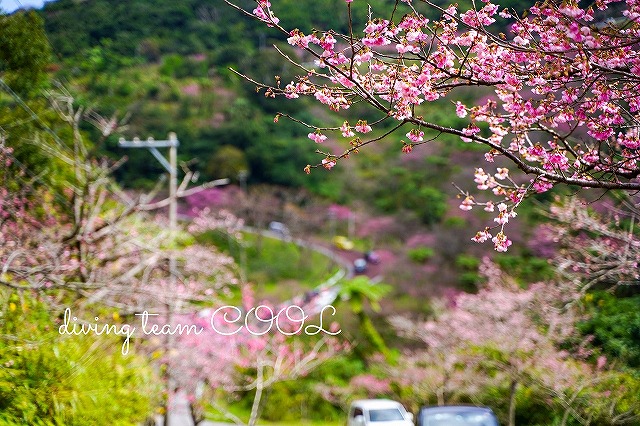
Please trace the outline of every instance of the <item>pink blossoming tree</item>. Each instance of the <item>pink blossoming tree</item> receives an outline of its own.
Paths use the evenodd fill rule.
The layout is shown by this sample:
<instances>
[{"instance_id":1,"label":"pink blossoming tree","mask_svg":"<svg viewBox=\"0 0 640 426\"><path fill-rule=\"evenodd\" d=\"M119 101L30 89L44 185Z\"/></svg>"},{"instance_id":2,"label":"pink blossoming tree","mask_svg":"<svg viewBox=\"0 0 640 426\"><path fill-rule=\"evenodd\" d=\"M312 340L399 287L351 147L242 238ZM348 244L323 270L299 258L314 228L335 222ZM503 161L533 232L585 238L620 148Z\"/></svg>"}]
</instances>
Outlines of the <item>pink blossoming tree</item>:
<instances>
[{"instance_id":1,"label":"pink blossoming tree","mask_svg":"<svg viewBox=\"0 0 640 426\"><path fill-rule=\"evenodd\" d=\"M21 162L14 156L13 150L0 139L0 288L21 295L28 293L46 302L54 319L66 308L71 308L83 325L91 317L101 324L113 321L120 324L124 317L145 310L163 314L168 323L172 322L171 315L195 311L195 304L218 300L237 283L236 265L231 257L215 249L194 243L193 236L183 229L170 229L165 218L146 212L163 205L167 200L153 201L159 191L133 197L122 191L109 175L120 163L94 158L84 141L80 126L82 121L87 120L98 126L105 138L118 128L118 122L75 107L72 97L66 93L51 94L52 105L64 122L72 129L70 141L64 141L53 133L50 138L38 136L38 148L69 165L70 174L60 174L65 189L55 188L35 175L28 165ZM197 233L203 228L222 227L229 233L237 231L237 222L228 216L215 218L206 211L191 223L190 232ZM193 174L187 171L179 190L189 193L204 187L185 189ZM113 318L104 318L104 312L113 312Z\"/></svg>"},{"instance_id":2,"label":"pink blossoming tree","mask_svg":"<svg viewBox=\"0 0 640 426\"><path fill-rule=\"evenodd\" d=\"M640 407L635 401L634 390L638 385L636 380L607 367L607 358L601 356L594 365L585 361L591 354L589 338L585 339L577 333L575 325L583 316L579 307L580 292L571 279L560 283L535 284L526 289L521 289L494 265L485 260L481 270L488 280L487 285L476 294L460 294L454 300L454 307L444 310L434 319L424 322L417 322L399 317L392 319L392 323L401 334L422 342L425 348L405 353L400 367L390 370L393 378L408 388L419 401L434 401L441 405L468 395L477 395L482 388L502 389L508 396L508 425L515 425L518 389L534 389L542 395L546 403L552 404L561 415L560 424L565 425L572 421L587 425L598 418L610 424L624 424L637 419ZM574 348L567 344L571 341L579 342ZM610 384L620 382L618 388Z\"/></svg>"},{"instance_id":3,"label":"pink blossoming tree","mask_svg":"<svg viewBox=\"0 0 640 426\"><path fill-rule=\"evenodd\" d=\"M638 267L640 260L639 248L640 244L636 228L638 210L634 205L638 200L634 197L617 207L609 204L606 213L599 213L588 207L587 203L576 198L559 201L552 205L550 213L557 221L553 226L553 236L559 252L555 260L560 273L575 280L581 292L585 293L596 285L603 286L609 289L614 289L624 286L637 286L640 282L640 273Z\"/></svg>"},{"instance_id":4,"label":"pink blossoming tree","mask_svg":"<svg viewBox=\"0 0 640 426\"><path fill-rule=\"evenodd\" d=\"M415 375L404 374L403 377L416 377L408 384L428 400L434 394L439 405L444 404L455 391L473 394L477 389L492 383L500 387L506 387L509 398L509 425L515 425L516 405L516 394L520 386L535 383L563 388L561 384L571 387L575 372L571 364L566 362L569 356L568 352L559 351L556 346L574 333L575 311L563 308L563 303L574 302L575 293L562 286L537 284L524 291L486 259L482 266L482 272L488 279L487 285L476 294L462 293L455 298L455 306L439 315L437 319L417 324L404 318L395 318L392 322L401 333L424 342L426 349L409 355L406 359L409 370L419 373Z\"/></svg>"},{"instance_id":5,"label":"pink blossoming tree","mask_svg":"<svg viewBox=\"0 0 640 426\"><path fill-rule=\"evenodd\" d=\"M196 313L181 316L179 323L192 324L202 330L201 335L185 334L177 337L176 350L170 351L166 356L172 358L170 363L176 387L186 393L195 425L203 418L202 405L211 404L227 418L237 424L254 426L260 417L260 408L266 391L276 383L303 377L325 361L342 352L349 350L349 344L336 337L339 332L337 326L319 323L317 319L303 319L308 313L296 307L277 308L266 304L256 304L249 286L243 289L243 308L227 307L219 311L209 308ZM217 403L216 399L225 395L235 398L246 392L252 393L253 399L249 420L245 422ZM324 322L331 318L323 317Z\"/></svg>"},{"instance_id":6,"label":"pink blossoming tree","mask_svg":"<svg viewBox=\"0 0 640 426\"><path fill-rule=\"evenodd\" d=\"M599 0L584 8L576 2L542 2L532 7L522 16L487 0L471 10L461 10L455 5L444 8L428 0L398 0L391 16L377 18L372 10L365 28L355 28L350 20L348 33L342 34L328 28L307 34L295 28L296 22L279 22L277 1L258 0L255 9L243 11L287 37L287 42L316 64L283 54L284 59L296 65L301 71L295 80L288 82L276 78L275 86L250 79L268 97L282 96L293 99L303 96L311 97L337 113L358 102L380 112L380 119L370 123L364 120L346 121L339 127L319 127L304 123L310 129L309 138L319 145L332 133L348 146L340 152L319 149L323 157L316 166L308 165L305 170L321 166L330 169L365 146L395 133L407 136L398 149L408 153L419 145L428 143L444 133L458 136L465 142L485 145L487 164L476 166L475 184L487 197L477 197L464 190L461 208L467 210L479 206L496 213L495 222L472 238L479 242L492 241L497 251L505 251L511 244L504 231L506 223L516 215L516 208L528 195L544 192L559 184L581 187L631 190L640 190L638 155L640 108L640 55L637 50L640 39L640 1ZM451 113L467 120L467 125L457 128L447 127L431 120L426 105L440 99L451 101ZM494 94L483 102L468 106L459 96L462 88L489 88ZM492 25L501 18L510 23L508 34L498 33ZM432 22L422 14L428 8L440 11L441 18ZM396 121L393 129L371 133L380 123ZM510 167L494 167L493 162L504 158ZM611 3L623 3L622 12L614 12ZM352 2L346 1L345 7L351 20Z\"/></svg>"},{"instance_id":7,"label":"pink blossoming tree","mask_svg":"<svg viewBox=\"0 0 640 426\"><path fill-rule=\"evenodd\" d=\"M110 306L124 315L159 306L187 306L191 303L210 299L236 283L235 264L232 258L213 249L194 244L190 235L183 230L170 230L163 217L144 212L163 202L151 202L157 191L134 198L122 191L110 177L110 173L121 164L92 158L79 129L81 121L87 120L97 125L105 138L118 128L118 121L104 119L93 113L76 108L70 95L63 93L50 97L54 108L73 130L72 148L60 140L40 140L39 147L71 165L73 173L62 192L44 186L28 167L13 156L12 149L0 141L0 160L4 167L0 174L0 285L19 291L29 291L49 295L52 308L72 305L76 308L94 305ZM215 226L231 226L228 219L199 217L191 224L194 231L202 221L215 222ZM177 268L171 273L170 259L175 259ZM175 284L169 285L171 274L175 275ZM192 178L188 172L182 187Z\"/></svg>"}]
</instances>

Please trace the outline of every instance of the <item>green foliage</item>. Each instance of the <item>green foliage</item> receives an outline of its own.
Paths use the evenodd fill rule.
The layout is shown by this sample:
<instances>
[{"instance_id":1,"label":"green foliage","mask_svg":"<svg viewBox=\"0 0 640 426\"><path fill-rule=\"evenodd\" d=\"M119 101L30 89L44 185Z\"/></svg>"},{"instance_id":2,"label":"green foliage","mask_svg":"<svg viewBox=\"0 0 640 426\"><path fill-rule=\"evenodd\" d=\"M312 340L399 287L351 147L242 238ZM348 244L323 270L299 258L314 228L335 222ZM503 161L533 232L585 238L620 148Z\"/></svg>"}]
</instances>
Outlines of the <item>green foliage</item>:
<instances>
[{"instance_id":1,"label":"green foliage","mask_svg":"<svg viewBox=\"0 0 640 426\"><path fill-rule=\"evenodd\" d=\"M537 387L533 384L521 384L516 391L516 425L543 426L558 425L561 415L554 411L549 405L550 401L544 390ZM486 387L481 394L462 398L460 402L485 405L491 407L497 415L501 425L508 425L509 399L509 386L506 384L498 387L490 386ZM570 422L566 424L573 426L574 424Z\"/></svg>"},{"instance_id":2,"label":"green foliage","mask_svg":"<svg viewBox=\"0 0 640 426\"><path fill-rule=\"evenodd\" d=\"M86 50L109 38L113 43L110 50L117 54L131 57L142 53L141 44L152 37L161 51L179 53L195 53L219 40L203 37L207 42L203 46L203 41L198 40L198 35L210 36L212 32L208 32L199 23L197 16L198 9L208 7L208 2L195 0L173 1L157 1L152 4L145 1L99 0L79 4L72 0L60 0L46 5L43 12L46 18L46 27L55 50L62 55L69 57L81 56ZM220 9L225 16L232 11L225 12L220 4Z\"/></svg>"},{"instance_id":3,"label":"green foliage","mask_svg":"<svg viewBox=\"0 0 640 426\"><path fill-rule=\"evenodd\" d=\"M112 49L113 43L111 39L107 38L101 40L99 44L88 49L79 65L81 69L90 74L113 74L122 68L130 66L136 63L136 59L125 56L116 52Z\"/></svg>"},{"instance_id":4,"label":"green foliage","mask_svg":"<svg viewBox=\"0 0 640 426\"><path fill-rule=\"evenodd\" d=\"M461 254L456 258L455 263L456 267L460 270L459 278L459 285L464 291L471 292L477 292L479 285L482 281L482 277L478 271L480 264L480 259L474 256L463 254Z\"/></svg>"},{"instance_id":5,"label":"green foliage","mask_svg":"<svg viewBox=\"0 0 640 426\"><path fill-rule=\"evenodd\" d=\"M247 149L246 154L250 164L252 181L265 182L286 186L311 186L320 179L325 178L326 174L321 171L307 175L302 171L306 164L317 162L317 156L306 146L307 140L274 137L262 139L257 139L253 145Z\"/></svg>"},{"instance_id":6,"label":"green foliage","mask_svg":"<svg viewBox=\"0 0 640 426\"><path fill-rule=\"evenodd\" d=\"M177 54L170 54L163 57L161 66L160 66L159 71L161 75L166 76L179 78L194 77L202 77L206 76L208 66L207 62L198 60L188 59L181 55Z\"/></svg>"},{"instance_id":7,"label":"green foliage","mask_svg":"<svg viewBox=\"0 0 640 426\"><path fill-rule=\"evenodd\" d=\"M583 410L594 420L594 424L615 424L617 418L625 418L636 419L640 418L640 401L637 396L640 395L640 380L637 375L632 375L625 372L613 371L605 376L604 380L599 381L591 391L591 395L587 395L587 401Z\"/></svg>"},{"instance_id":8,"label":"green foliage","mask_svg":"<svg viewBox=\"0 0 640 426\"><path fill-rule=\"evenodd\" d=\"M247 75L256 81L263 82L274 82L277 77L284 83L294 81L299 70L289 62L283 60L282 55L274 49L261 49L254 54L250 55L244 55L240 64L239 69L247 73ZM273 98L264 96L263 91L256 95L255 84L244 81L243 86L248 96L252 96L252 103L260 106L261 110L270 115L280 112L289 113L296 113L300 109L298 100L293 102L283 97L279 97ZM297 52L291 46L286 43L277 42L270 40L269 45L276 44L283 53L294 58Z\"/></svg>"},{"instance_id":9,"label":"green foliage","mask_svg":"<svg viewBox=\"0 0 640 426\"><path fill-rule=\"evenodd\" d=\"M213 230L195 237L199 243L215 245L219 250L232 256L240 267L245 267L248 280L257 285L264 296L273 296L276 292L279 299L283 300L299 294L305 289L314 288L333 274L336 270L332 261L324 255L306 248L302 248L293 243L248 233L244 233L240 241L225 233ZM280 285L285 281L289 282L287 286ZM293 286L294 281L299 286Z\"/></svg>"},{"instance_id":10,"label":"green foliage","mask_svg":"<svg viewBox=\"0 0 640 426\"><path fill-rule=\"evenodd\" d=\"M367 276L359 276L341 284L339 294L342 300L346 300L350 305L351 309L358 317L360 332L365 340L356 348L356 352L363 359L375 352L383 354L388 362L392 362L393 353L389 349L383 338L374 325L364 306L368 303L372 310L376 312L380 310L380 300L391 292L394 289L390 285L382 283L372 283Z\"/></svg>"},{"instance_id":11,"label":"green foliage","mask_svg":"<svg viewBox=\"0 0 640 426\"><path fill-rule=\"evenodd\" d=\"M151 3L145 0L93 0L89 2L78 2L74 0L59 0L45 4L43 12L46 18L48 31L56 52L66 57L82 56L85 51L105 39L113 40L111 50L122 55L143 57L156 62L159 53L177 53L182 55L211 51L216 57L216 63L222 67L239 63L242 57L258 49L272 44L268 38L277 37L282 41L285 37L273 29L267 29L223 3L206 0L157 0ZM348 21L347 8L343 0L329 0L305 3L303 8L294 0L279 0L271 6L283 23L297 27L307 34L316 29L331 29L344 33L348 31ZM372 0L368 2L352 3L353 31L362 31L370 16L369 4L375 18L389 18L394 10L396 22L412 9L401 3L397 4L383 0ZM431 19L438 18L441 13L435 8L418 5L418 11ZM520 2L510 0L501 2L502 6L522 10L533 1ZM256 6L251 0L238 0L236 4L250 11ZM436 4L445 7L450 3L446 0L436 0ZM461 3L461 7L471 7L473 3L466 1Z\"/></svg>"},{"instance_id":12,"label":"green foliage","mask_svg":"<svg viewBox=\"0 0 640 426\"><path fill-rule=\"evenodd\" d=\"M247 266L249 279L261 285L266 284L276 284L285 280L297 280L313 286L320 283L331 274L331 261L327 258L320 254L298 246L293 243L255 235L245 234L243 245L246 252Z\"/></svg>"},{"instance_id":13,"label":"green foliage","mask_svg":"<svg viewBox=\"0 0 640 426\"><path fill-rule=\"evenodd\" d=\"M350 301L352 309L355 313L361 313L364 309L365 301L369 303L374 311L378 311L380 308L379 304L380 300L390 293L394 289L390 285L382 283L372 283L367 276L359 276L350 280L343 282L340 287L340 294L342 298Z\"/></svg>"},{"instance_id":14,"label":"green foliage","mask_svg":"<svg viewBox=\"0 0 640 426\"><path fill-rule=\"evenodd\" d=\"M20 12L10 15L0 15L0 75L11 88L20 95L25 96L32 93L45 82L46 74L46 67L49 63L51 52L44 30L42 18L32 11L27 12Z\"/></svg>"},{"instance_id":15,"label":"green foliage","mask_svg":"<svg viewBox=\"0 0 640 426\"><path fill-rule=\"evenodd\" d=\"M73 166L64 157L70 155L68 146L72 145L73 137L70 126L62 123L58 115L50 109L43 98L23 98L14 93L5 94L0 91L0 129L2 129L3 143L14 150L12 156L16 159L10 167L1 166L13 176L12 183L20 187L29 181L29 187L36 189L46 187L58 203L65 198L59 194L66 190L74 180ZM45 130L45 126L57 133L57 139Z\"/></svg>"},{"instance_id":16,"label":"green foliage","mask_svg":"<svg viewBox=\"0 0 640 426\"><path fill-rule=\"evenodd\" d=\"M474 256L464 254L460 254L456 259L456 266L464 270L471 271L477 271L480 265L480 259Z\"/></svg>"},{"instance_id":17,"label":"green foliage","mask_svg":"<svg viewBox=\"0 0 640 426\"><path fill-rule=\"evenodd\" d=\"M154 395L159 395L159 388L155 385L152 373L145 360L131 352L126 356L121 354L121 341L111 336L61 336L45 305L24 294L20 295L3 290L1 296L0 329L3 336L0 342L0 422L4 425L114 425L129 425L144 421L153 413Z\"/></svg>"},{"instance_id":18,"label":"green foliage","mask_svg":"<svg viewBox=\"0 0 640 426\"><path fill-rule=\"evenodd\" d=\"M316 380L311 380L305 379L277 383L269 388L264 398L262 409L261 418L268 421L297 421L296 424L302 419L312 418L316 420L335 421L340 420L343 416L342 410L325 400L315 389L317 382Z\"/></svg>"},{"instance_id":19,"label":"green foliage","mask_svg":"<svg viewBox=\"0 0 640 426\"><path fill-rule=\"evenodd\" d=\"M432 176L433 171L423 172L409 169L405 167L396 166L385 169L376 169L377 179L381 182L373 190L372 196L378 208L385 212L392 213L404 208L413 211L424 224L430 225L440 222L447 210L446 195L439 189L424 183Z\"/></svg>"},{"instance_id":20,"label":"green foliage","mask_svg":"<svg viewBox=\"0 0 640 426\"><path fill-rule=\"evenodd\" d=\"M433 257L435 253L434 249L430 247L419 247L408 250L407 255L413 262L418 263L424 263Z\"/></svg>"},{"instance_id":21,"label":"green foliage","mask_svg":"<svg viewBox=\"0 0 640 426\"><path fill-rule=\"evenodd\" d=\"M468 228L467 221L463 218L456 216L450 216L445 219L443 223L444 226L451 229L463 229Z\"/></svg>"},{"instance_id":22,"label":"green foliage","mask_svg":"<svg viewBox=\"0 0 640 426\"><path fill-rule=\"evenodd\" d=\"M218 149L214 155L207 162L206 171L209 176L213 178L229 178L233 181L238 181L238 176L241 171L249 171L248 163L244 152L234 146L228 145L224 145Z\"/></svg>"},{"instance_id":23,"label":"green foliage","mask_svg":"<svg viewBox=\"0 0 640 426\"><path fill-rule=\"evenodd\" d=\"M310 374L310 378L319 380L328 385L345 386L350 382L351 378L367 372L368 368L362 360L354 357L343 355L341 355L328 360L317 368Z\"/></svg>"},{"instance_id":24,"label":"green foliage","mask_svg":"<svg viewBox=\"0 0 640 426\"><path fill-rule=\"evenodd\" d=\"M585 298L590 318L580 323L578 327L582 334L595 336L592 345L598 348L598 352L606 356L612 362L618 362L625 366L640 369L640 295L626 298L619 298L607 292L588 293Z\"/></svg>"},{"instance_id":25,"label":"green foliage","mask_svg":"<svg viewBox=\"0 0 640 426\"><path fill-rule=\"evenodd\" d=\"M537 281L551 280L554 276L554 272L548 260L525 254L520 256L508 254L497 256L495 260L501 269L517 279L522 283L529 283Z\"/></svg>"}]
</instances>

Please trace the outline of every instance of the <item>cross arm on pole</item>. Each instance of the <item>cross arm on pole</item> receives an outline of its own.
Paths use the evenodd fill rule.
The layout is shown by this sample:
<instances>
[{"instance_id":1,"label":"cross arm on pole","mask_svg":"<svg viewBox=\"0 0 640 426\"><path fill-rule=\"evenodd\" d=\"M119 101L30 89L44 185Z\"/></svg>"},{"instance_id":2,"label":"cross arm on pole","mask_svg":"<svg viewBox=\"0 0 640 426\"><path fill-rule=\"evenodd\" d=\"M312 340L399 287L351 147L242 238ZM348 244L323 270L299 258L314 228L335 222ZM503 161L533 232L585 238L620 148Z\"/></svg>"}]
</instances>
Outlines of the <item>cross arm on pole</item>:
<instances>
[{"instance_id":1,"label":"cross arm on pole","mask_svg":"<svg viewBox=\"0 0 640 426\"><path fill-rule=\"evenodd\" d=\"M119 146L125 148L145 148L150 151L153 156L157 159L167 172L171 174L176 172L175 167L172 167L170 163L158 150L158 148L176 148L180 145L175 133L171 133L170 132L168 140L156 140L150 137L145 142L136 137L132 141L128 141L123 138L119 138Z\"/></svg>"},{"instance_id":2,"label":"cross arm on pole","mask_svg":"<svg viewBox=\"0 0 640 426\"><path fill-rule=\"evenodd\" d=\"M172 173L171 165L170 164L168 160L160 153L156 147L147 147L148 149L153 155L161 164L164 167L168 173Z\"/></svg>"},{"instance_id":3,"label":"cross arm on pole","mask_svg":"<svg viewBox=\"0 0 640 426\"><path fill-rule=\"evenodd\" d=\"M142 148L153 147L160 148L173 147L177 147L180 145L178 140L176 134L172 132L169 135L169 139L165 140L156 140L150 136L146 141L143 141L137 137L134 137L132 141L128 141L121 137L119 140L119 146L127 148Z\"/></svg>"}]
</instances>

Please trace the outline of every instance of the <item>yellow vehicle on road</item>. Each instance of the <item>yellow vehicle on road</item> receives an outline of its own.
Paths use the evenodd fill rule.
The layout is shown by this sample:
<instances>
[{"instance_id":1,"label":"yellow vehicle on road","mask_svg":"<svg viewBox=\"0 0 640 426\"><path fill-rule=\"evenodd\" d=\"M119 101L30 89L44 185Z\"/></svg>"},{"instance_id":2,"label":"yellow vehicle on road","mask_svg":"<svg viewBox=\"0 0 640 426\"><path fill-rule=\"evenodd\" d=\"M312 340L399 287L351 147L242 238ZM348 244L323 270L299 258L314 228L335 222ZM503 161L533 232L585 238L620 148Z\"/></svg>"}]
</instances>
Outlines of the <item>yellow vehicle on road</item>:
<instances>
[{"instance_id":1,"label":"yellow vehicle on road","mask_svg":"<svg viewBox=\"0 0 640 426\"><path fill-rule=\"evenodd\" d=\"M337 248L341 250L352 250L354 247L354 243L344 236L335 236L332 241L333 245Z\"/></svg>"}]
</instances>

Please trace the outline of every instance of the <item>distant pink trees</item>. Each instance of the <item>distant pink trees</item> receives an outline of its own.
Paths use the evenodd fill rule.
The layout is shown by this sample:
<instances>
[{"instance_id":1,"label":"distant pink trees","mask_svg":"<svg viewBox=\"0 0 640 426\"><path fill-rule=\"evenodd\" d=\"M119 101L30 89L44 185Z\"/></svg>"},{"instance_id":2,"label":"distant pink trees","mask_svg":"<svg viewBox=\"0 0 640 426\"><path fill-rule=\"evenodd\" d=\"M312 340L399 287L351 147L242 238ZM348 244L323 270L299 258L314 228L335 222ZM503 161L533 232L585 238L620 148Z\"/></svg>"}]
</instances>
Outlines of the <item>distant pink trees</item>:
<instances>
[{"instance_id":1,"label":"distant pink trees","mask_svg":"<svg viewBox=\"0 0 640 426\"><path fill-rule=\"evenodd\" d=\"M615 288L621 286L640 285L640 271L637 267L640 263L640 240L636 231L638 216L637 199L633 197L624 202L618 207L610 206L608 212L599 213L587 202L577 199L564 199L555 203L551 208L550 213L557 221L553 228L553 236L559 252L556 260L559 271L567 276L579 279L581 292L586 292L595 285L602 285L608 288Z\"/></svg>"},{"instance_id":2,"label":"distant pink trees","mask_svg":"<svg viewBox=\"0 0 640 426\"><path fill-rule=\"evenodd\" d=\"M582 316L579 306L580 295L572 282L530 285L526 290L518 286L493 264L485 260L481 269L489 282L476 294L459 294L454 300L454 307L442 310L433 320L417 323L402 317L392 318L392 324L403 335L423 343L425 348L405 353L399 367L390 371L399 383L408 387L416 398L426 401L435 401L440 405L470 395L478 395L490 387L501 389L508 395L508 425L514 425L516 416L516 396L520 387L534 389L546 396L548 402L562 413L562 426L573 418L581 424L590 424L588 419L606 412L602 407L597 410L585 404L585 400L601 393L603 384L615 379L617 373L607 371L604 357L594 366L584 362L591 353L584 347L589 341L579 337L574 325ZM634 418L639 407L615 407L609 418ZM617 397L624 399L625 389L620 389ZM575 341L582 342L575 347Z\"/></svg>"},{"instance_id":3,"label":"distant pink trees","mask_svg":"<svg viewBox=\"0 0 640 426\"><path fill-rule=\"evenodd\" d=\"M397 318L394 325L404 333L425 343L427 349L409 357L409 363L417 368L426 368L417 384L426 383L436 395L439 404L444 404L448 395L460 389L482 385L476 381L482 376L471 373L470 368L476 368L486 372L486 381L503 382L508 386L509 404L509 425L515 424L515 398L518 386L532 379L551 382L568 354L560 352L554 345L573 331L573 317L566 312L559 316L545 296L558 292L549 286L533 285L527 290L522 290L513 282L504 279L494 265L484 262L484 272L488 277L488 284L475 295L463 293L456 297L454 307L442 313L436 320L417 325Z\"/></svg>"},{"instance_id":4,"label":"distant pink trees","mask_svg":"<svg viewBox=\"0 0 640 426\"><path fill-rule=\"evenodd\" d=\"M75 108L72 97L63 94L51 98L56 110L72 130L72 140L66 144L57 139L48 146L49 141L41 141L43 151L50 152L70 167L59 174L62 183L58 188L34 175L28 166L16 159L11 149L0 142L0 286L18 294L28 293L47 303L53 319L64 309L71 306L82 324L100 315L100 323L105 321L104 312L113 312L114 323L137 323L136 342L131 345L142 352L152 346L157 350L151 360L159 359L167 378L173 375L176 348L172 339L161 336L142 343L139 321L132 314L144 311L160 315L166 324L173 325L180 317L197 311L203 303L210 304L229 296L230 292L238 283L235 260L212 246L203 246L196 243L193 234L212 229L221 229L232 235L238 231L239 221L228 215L214 215L205 210L189 224L188 229L170 229L166 218L145 212L164 201L152 202L156 192L132 197L121 190L109 175L121 163L93 158L84 142L79 123L86 119L99 126L104 138L117 128L117 122ZM220 358L221 368L235 369L235 360ZM192 176L187 171L183 189ZM218 340L218 349L226 345ZM75 338L90 338L95 336L75 336ZM205 352L201 359L210 360Z\"/></svg>"},{"instance_id":5,"label":"distant pink trees","mask_svg":"<svg viewBox=\"0 0 640 426\"><path fill-rule=\"evenodd\" d=\"M54 319L66 308L71 306L82 324L95 317L96 321L105 322L104 312L112 312L114 323L135 322L134 313L148 311L162 315L170 324L172 315L194 311L196 304L219 299L238 283L234 259L212 247L205 247L194 243L193 236L182 229L170 229L166 218L145 212L154 206L155 193L138 195L135 199L122 191L110 176L121 163L93 157L85 144L79 125L85 120L95 123L105 138L117 129L117 122L76 108L71 97L62 92L50 100L61 118L71 129L71 141L41 140L39 147L69 166L56 177L61 181L57 188L32 173L29 167L15 158L12 150L0 142L0 286L19 294L28 293L46 302ZM227 232L234 232L235 222L229 218L216 218L205 214L195 219L190 230L197 233L199 226L224 227ZM137 332L135 346L139 351L141 332ZM162 350L171 347L170 341L162 340ZM77 338L90 338L95 336L73 336Z\"/></svg>"},{"instance_id":6,"label":"distant pink trees","mask_svg":"<svg viewBox=\"0 0 640 426\"><path fill-rule=\"evenodd\" d=\"M133 200L117 188L109 176L114 166L106 161L97 161L85 155L80 134L76 134L76 155L63 152L75 166L74 173L64 193L53 191L32 179L25 165L15 163L10 148L0 146L0 159L6 168L0 175L2 186L0 190L0 285L19 291L28 291L51 295L52 308L59 308L72 299L77 306L106 305L116 309L123 315L170 304L180 306L212 297L237 282L234 259L211 248L205 248L192 242L184 231L168 229L166 219L141 212L150 198L142 195L139 200ZM176 261L175 283L170 285L170 258ZM225 225L220 219L217 225Z\"/></svg>"},{"instance_id":7,"label":"distant pink trees","mask_svg":"<svg viewBox=\"0 0 640 426\"><path fill-rule=\"evenodd\" d=\"M349 349L349 345L336 337L338 330L325 324L318 324L317 319L305 319L306 312L296 307L280 308L254 303L250 288L244 288L244 307L209 308L180 318L180 322L195 325L204 332L198 335L186 334L178 336L176 344L179 351L166 355L174 358L170 363L176 387L187 392L195 423L202 414L198 408L202 405L211 404L229 419L239 424L245 423L216 402L214 397L229 396L236 397L243 393L253 392L253 402L247 425L254 426L259 418L260 408L265 391L276 383L303 377L323 362ZM204 389L212 391L205 394Z\"/></svg>"},{"instance_id":8,"label":"distant pink trees","mask_svg":"<svg viewBox=\"0 0 640 426\"><path fill-rule=\"evenodd\" d=\"M357 394L361 392L365 394L366 397L371 398L379 397L385 394L389 394L391 390L390 384L391 380L387 378L379 378L371 374L361 374L363 375L356 376L350 381L349 386L352 391Z\"/></svg>"},{"instance_id":9,"label":"distant pink trees","mask_svg":"<svg viewBox=\"0 0 640 426\"><path fill-rule=\"evenodd\" d=\"M310 128L309 139L320 145L332 133L346 144L339 153L320 148L322 160L305 168L322 167L329 169L367 145L398 132L403 139L397 148L407 153L445 133L460 137L465 142L485 145L487 165L475 164L475 185L488 196L479 198L462 189L462 209L482 208L495 214L494 222L475 236L476 242L492 241L497 251L506 251L511 243L504 231L506 224L516 216L516 208L528 195L544 192L561 183L578 187L639 190L640 100L637 89L640 79L640 4L635 0L624 0L622 8L610 9L613 0L601 0L583 7L576 2L545 2L534 5L523 16L486 0L473 10L460 10L456 4L445 8L428 0L398 1L391 16L379 17L371 11L365 28L355 28L351 20L347 34L323 28L306 35L291 22L279 22L277 1L259 0L255 9L243 11L286 36L288 43L306 54L305 64L283 53L283 60L294 63L301 71L293 81L278 81L274 86L249 79L268 97L282 96L291 99L308 96L337 113L363 102L380 115L374 123L359 118L335 127L321 127L302 122L285 114L277 114L275 122L284 115ZM451 114L457 115L465 124L453 127L431 120L427 104L441 100L449 101ZM460 95L464 88L488 88L494 93L482 102L468 105ZM432 22L422 14L427 7L440 12L441 18ZM493 25L501 19L509 23L508 34L499 33ZM530 176L525 179L512 169L493 163L501 159ZM392 122L392 130L373 131L387 122ZM344 2L351 19L352 1Z\"/></svg>"},{"instance_id":10,"label":"distant pink trees","mask_svg":"<svg viewBox=\"0 0 640 426\"><path fill-rule=\"evenodd\" d=\"M30 290L44 289L65 285L64 275L71 276L81 273L79 262L75 261L69 250L63 250L55 241L65 237L64 230L56 226L58 222L53 200L31 186L18 186L15 178L29 180L27 173L14 163L13 150L0 143L0 159L3 169L0 173L0 271L0 284L10 288ZM68 232L72 229L70 223Z\"/></svg>"}]
</instances>

